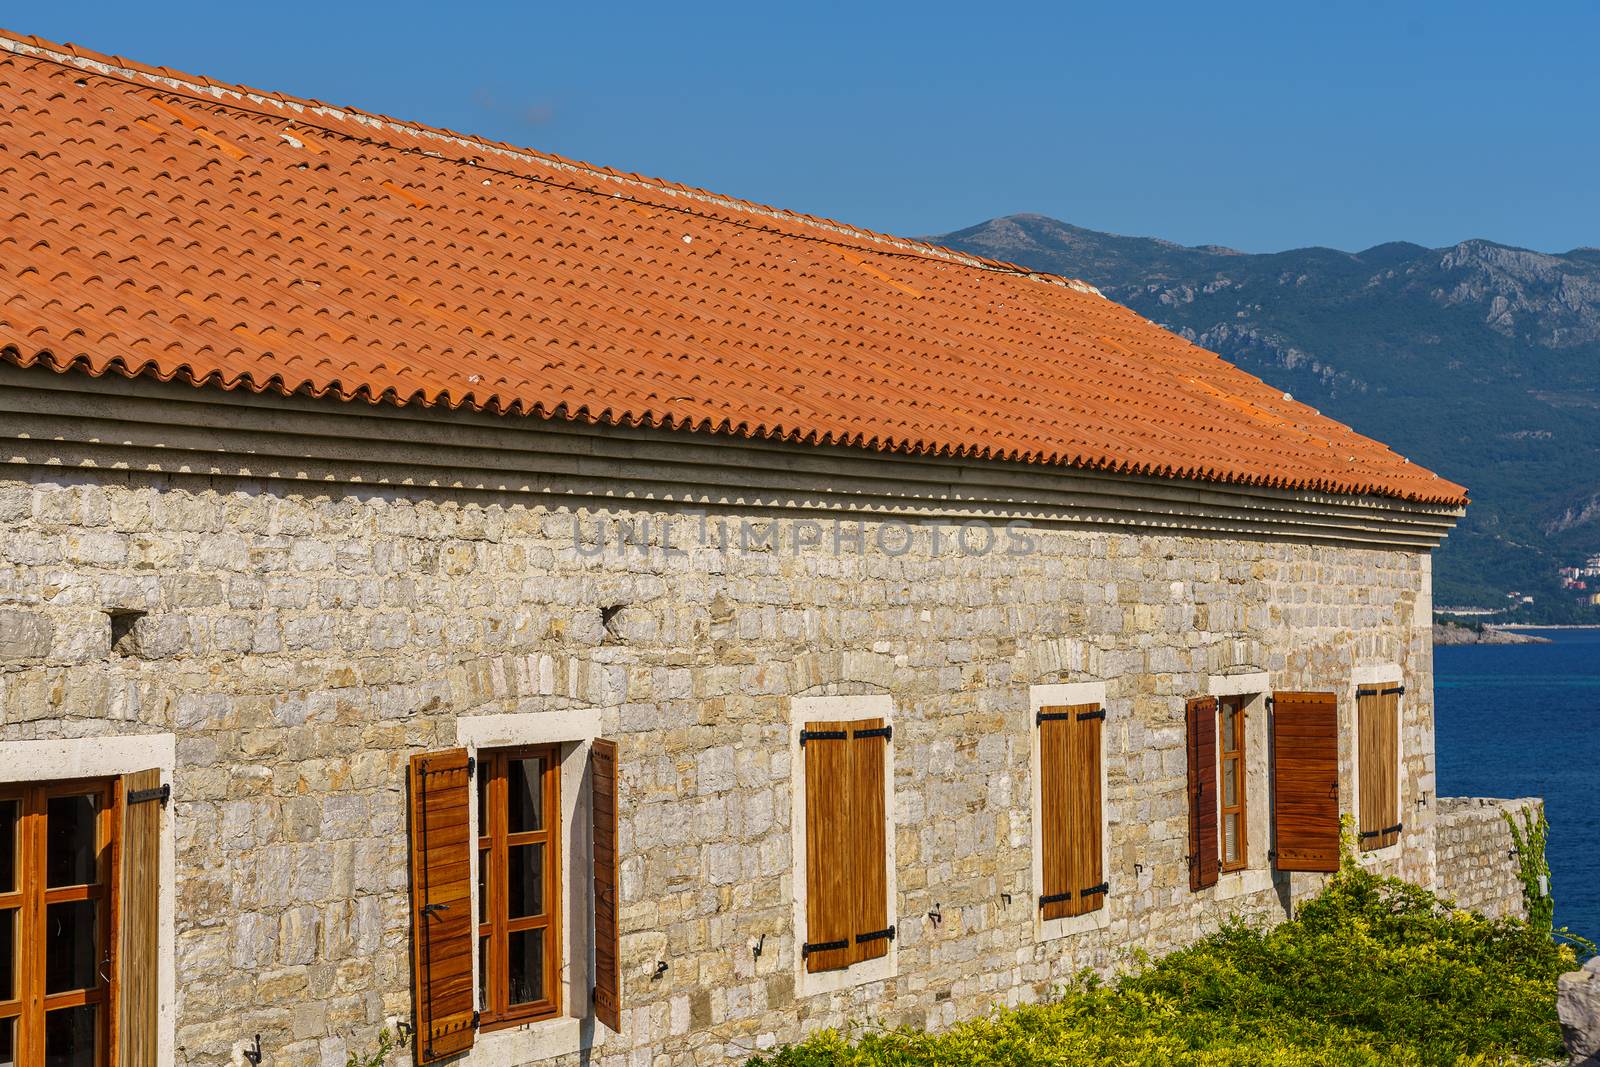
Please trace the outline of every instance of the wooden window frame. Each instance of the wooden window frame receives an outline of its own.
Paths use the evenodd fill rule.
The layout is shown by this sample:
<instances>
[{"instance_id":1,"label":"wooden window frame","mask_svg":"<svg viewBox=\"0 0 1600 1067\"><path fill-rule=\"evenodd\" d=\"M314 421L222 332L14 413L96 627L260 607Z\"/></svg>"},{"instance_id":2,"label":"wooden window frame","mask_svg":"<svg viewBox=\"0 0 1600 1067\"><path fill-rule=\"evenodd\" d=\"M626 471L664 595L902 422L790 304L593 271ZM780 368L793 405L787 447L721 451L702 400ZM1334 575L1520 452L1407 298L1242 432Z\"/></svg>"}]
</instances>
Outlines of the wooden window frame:
<instances>
[{"instance_id":1,"label":"wooden window frame","mask_svg":"<svg viewBox=\"0 0 1600 1067\"><path fill-rule=\"evenodd\" d=\"M1217 732L1218 778L1217 783L1218 825L1217 845L1220 872L1225 874L1245 870L1249 868L1248 791L1247 729L1249 696L1225 696L1217 699ZM1236 815L1239 841L1238 859L1230 863L1227 848L1229 815ZM1226 772L1231 763L1234 769L1236 803L1230 806L1226 801ZM1235 716L1234 725L1235 749L1226 748L1224 721L1230 713Z\"/></svg>"},{"instance_id":2,"label":"wooden window frame","mask_svg":"<svg viewBox=\"0 0 1600 1067\"><path fill-rule=\"evenodd\" d=\"M480 808L477 844L479 911L477 928L479 959L484 962L478 974L481 1033L559 1016L562 1011L561 981L562 965L562 871L561 746L557 743L477 750L474 804ZM509 833L507 827L506 768L509 761L537 757L545 759L542 786L544 824L541 830ZM511 919L508 914L508 853L511 846L544 845L543 888L545 907L543 915ZM543 999L513 1006L509 1001L509 935L530 930L544 930ZM488 800L478 801L479 789Z\"/></svg>"},{"instance_id":3,"label":"wooden window frame","mask_svg":"<svg viewBox=\"0 0 1600 1067\"><path fill-rule=\"evenodd\" d=\"M16 999L0 1004L0 1019L14 1019L15 1067L40 1067L44 1062L42 1023L48 1011L97 1004L96 1067L110 1067L116 1054L116 1031L120 865L120 835L123 801L119 777L0 784L0 800L20 800L20 814L17 832L17 889L0 895L0 909L15 912L13 936L16 959ZM98 981L94 989L45 994L44 929L49 904L98 900L97 939L105 955L96 965ZM96 814L97 880L93 885L46 887L44 826L50 798L98 793L102 801ZM30 942L41 947L31 960L24 949ZM23 1024L27 1018L36 1018L39 1031L30 1030Z\"/></svg>"}]
</instances>

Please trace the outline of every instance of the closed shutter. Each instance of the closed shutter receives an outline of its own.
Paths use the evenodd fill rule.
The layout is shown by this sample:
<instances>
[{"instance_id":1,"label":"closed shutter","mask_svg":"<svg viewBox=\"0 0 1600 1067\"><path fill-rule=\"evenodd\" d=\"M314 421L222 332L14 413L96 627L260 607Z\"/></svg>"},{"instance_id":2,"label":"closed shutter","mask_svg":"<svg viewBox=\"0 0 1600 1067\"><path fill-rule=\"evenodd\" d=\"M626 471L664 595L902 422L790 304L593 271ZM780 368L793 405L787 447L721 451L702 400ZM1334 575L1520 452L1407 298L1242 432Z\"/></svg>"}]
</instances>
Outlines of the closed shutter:
<instances>
[{"instance_id":1,"label":"closed shutter","mask_svg":"<svg viewBox=\"0 0 1600 1067\"><path fill-rule=\"evenodd\" d=\"M851 758L849 723L820 721L804 724L802 739L806 809L806 940L802 949L807 972L814 973L847 967L852 960L852 902L848 853Z\"/></svg>"},{"instance_id":2,"label":"closed shutter","mask_svg":"<svg viewBox=\"0 0 1600 1067\"><path fill-rule=\"evenodd\" d=\"M470 762L464 748L414 755L410 766L410 829L413 984L416 1018L416 1063L431 1063L472 1048L478 1019L473 1000L472 966L476 937L471 903Z\"/></svg>"},{"instance_id":3,"label":"closed shutter","mask_svg":"<svg viewBox=\"0 0 1600 1067\"><path fill-rule=\"evenodd\" d=\"M1399 812L1398 750L1399 728L1399 699L1403 689L1398 682L1357 689L1359 805L1358 836L1360 848L1369 850L1387 847L1397 842L1402 828Z\"/></svg>"},{"instance_id":4,"label":"closed shutter","mask_svg":"<svg viewBox=\"0 0 1600 1067\"><path fill-rule=\"evenodd\" d=\"M851 933L851 963L886 955L893 935L888 916L887 855L885 807L885 756L889 740L883 720L861 720L850 725L851 783L849 849L849 867L854 885Z\"/></svg>"},{"instance_id":5,"label":"closed shutter","mask_svg":"<svg viewBox=\"0 0 1600 1067\"><path fill-rule=\"evenodd\" d=\"M1207 697L1189 701L1186 708L1187 770L1189 832L1189 879L1192 891L1215 885L1219 876L1217 769L1217 700Z\"/></svg>"},{"instance_id":6,"label":"closed shutter","mask_svg":"<svg viewBox=\"0 0 1600 1067\"><path fill-rule=\"evenodd\" d=\"M598 739L592 742L590 758L594 871L594 1010L597 1019L615 1032L621 1032L620 999L621 986L619 958L617 820L617 744L612 740Z\"/></svg>"},{"instance_id":7,"label":"closed shutter","mask_svg":"<svg viewBox=\"0 0 1600 1067\"><path fill-rule=\"evenodd\" d=\"M1335 872L1339 869L1338 731L1335 694L1286 692L1274 694L1272 722L1274 802L1275 867L1284 871Z\"/></svg>"},{"instance_id":8,"label":"closed shutter","mask_svg":"<svg viewBox=\"0 0 1600 1067\"><path fill-rule=\"evenodd\" d=\"M1104 906L1107 891L1103 863L1101 773L1102 734L1105 711L1097 704L1042 707L1036 714L1040 750L1041 864L1043 875L1039 903L1045 920L1090 913Z\"/></svg>"},{"instance_id":9,"label":"closed shutter","mask_svg":"<svg viewBox=\"0 0 1600 1067\"><path fill-rule=\"evenodd\" d=\"M163 808L167 798L159 770L151 769L124 775L121 782L123 806L120 850L119 941L117 954L116 1063L121 1067L156 1067L159 997L160 854Z\"/></svg>"}]
</instances>

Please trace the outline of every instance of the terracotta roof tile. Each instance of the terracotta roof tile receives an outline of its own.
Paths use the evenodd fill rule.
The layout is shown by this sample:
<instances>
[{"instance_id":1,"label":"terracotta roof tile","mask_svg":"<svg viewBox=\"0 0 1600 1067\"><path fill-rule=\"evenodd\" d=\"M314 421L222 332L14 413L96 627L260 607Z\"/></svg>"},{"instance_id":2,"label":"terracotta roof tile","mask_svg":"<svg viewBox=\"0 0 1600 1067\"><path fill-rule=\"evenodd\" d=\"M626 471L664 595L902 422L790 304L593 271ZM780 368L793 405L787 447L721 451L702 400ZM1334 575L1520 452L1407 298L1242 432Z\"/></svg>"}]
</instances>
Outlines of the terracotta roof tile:
<instances>
[{"instance_id":1,"label":"terracotta roof tile","mask_svg":"<svg viewBox=\"0 0 1600 1067\"><path fill-rule=\"evenodd\" d=\"M0 353L16 364L377 402L478 408L504 413L1036 463L1461 505L1466 492L1071 280L689 188L346 109L216 82L37 40L0 34Z\"/></svg>"}]
</instances>

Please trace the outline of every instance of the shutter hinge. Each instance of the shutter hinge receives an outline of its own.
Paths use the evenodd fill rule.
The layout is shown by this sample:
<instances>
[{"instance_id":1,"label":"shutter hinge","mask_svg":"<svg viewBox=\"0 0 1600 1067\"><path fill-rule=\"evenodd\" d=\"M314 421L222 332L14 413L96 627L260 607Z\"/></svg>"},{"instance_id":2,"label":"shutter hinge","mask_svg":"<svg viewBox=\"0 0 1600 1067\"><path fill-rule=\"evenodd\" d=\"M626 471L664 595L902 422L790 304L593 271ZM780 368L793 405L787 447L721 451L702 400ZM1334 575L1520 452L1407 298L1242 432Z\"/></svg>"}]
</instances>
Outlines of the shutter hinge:
<instances>
[{"instance_id":1,"label":"shutter hinge","mask_svg":"<svg viewBox=\"0 0 1600 1067\"><path fill-rule=\"evenodd\" d=\"M1085 897L1100 894L1106 894L1109 890L1109 886L1108 882L1102 882L1097 885L1085 888L1080 890L1079 897Z\"/></svg>"},{"instance_id":2,"label":"shutter hinge","mask_svg":"<svg viewBox=\"0 0 1600 1067\"><path fill-rule=\"evenodd\" d=\"M1384 831L1378 830L1371 831L1363 831L1358 834L1359 839L1364 841L1381 836Z\"/></svg>"},{"instance_id":3,"label":"shutter hinge","mask_svg":"<svg viewBox=\"0 0 1600 1067\"><path fill-rule=\"evenodd\" d=\"M1040 711L1036 713L1036 726L1041 724L1046 721L1056 721L1065 720L1070 717L1069 713L1063 712L1048 712Z\"/></svg>"},{"instance_id":4,"label":"shutter hinge","mask_svg":"<svg viewBox=\"0 0 1600 1067\"><path fill-rule=\"evenodd\" d=\"M892 925L886 929L855 935L855 943L860 944L883 939L891 941L895 940L896 927Z\"/></svg>"},{"instance_id":5,"label":"shutter hinge","mask_svg":"<svg viewBox=\"0 0 1600 1067\"><path fill-rule=\"evenodd\" d=\"M473 1029L478 1029L480 1025L480 1013L478 1010L474 1010L472 1016L471 1025Z\"/></svg>"},{"instance_id":6,"label":"shutter hinge","mask_svg":"<svg viewBox=\"0 0 1600 1067\"><path fill-rule=\"evenodd\" d=\"M1380 695L1404 695L1406 691L1406 687L1403 685L1395 687L1385 688Z\"/></svg>"},{"instance_id":7,"label":"shutter hinge","mask_svg":"<svg viewBox=\"0 0 1600 1067\"><path fill-rule=\"evenodd\" d=\"M475 757L469 756L467 760L467 774L469 778L474 776L476 770L477 762Z\"/></svg>"},{"instance_id":8,"label":"shutter hinge","mask_svg":"<svg viewBox=\"0 0 1600 1067\"><path fill-rule=\"evenodd\" d=\"M135 804L158 800L164 807L170 799L171 787L169 783L161 786L131 791L125 798L125 804Z\"/></svg>"},{"instance_id":9,"label":"shutter hinge","mask_svg":"<svg viewBox=\"0 0 1600 1067\"><path fill-rule=\"evenodd\" d=\"M805 943L802 947L802 958L808 957L811 953L837 950L848 948L850 943L848 939L827 942Z\"/></svg>"},{"instance_id":10,"label":"shutter hinge","mask_svg":"<svg viewBox=\"0 0 1600 1067\"><path fill-rule=\"evenodd\" d=\"M892 726L885 726L883 727L854 731L852 736L856 739L881 737L892 740Z\"/></svg>"},{"instance_id":11,"label":"shutter hinge","mask_svg":"<svg viewBox=\"0 0 1600 1067\"><path fill-rule=\"evenodd\" d=\"M1073 897L1073 893L1068 892L1064 893L1060 893L1041 895L1039 899L1040 908L1051 904L1071 900Z\"/></svg>"},{"instance_id":12,"label":"shutter hinge","mask_svg":"<svg viewBox=\"0 0 1600 1067\"><path fill-rule=\"evenodd\" d=\"M1270 709L1275 706L1275 699L1272 695L1265 696L1265 706Z\"/></svg>"},{"instance_id":13,"label":"shutter hinge","mask_svg":"<svg viewBox=\"0 0 1600 1067\"><path fill-rule=\"evenodd\" d=\"M1106 710L1102 707L1090 711L1077 713L1076 719L1080 721L1094 719L1106 720L1107 715Z\"/></svg>"},{"instance_id":14,"label":"shutter hinge","mask_svg":"<svg viewBox=\"0 0 1600 1067\"><path fill-rule=\"evenodd\" d=\"M1400 833L1403 829L1403 823L1397 823L1378 832L1384 835L1392 833Z\"/></svg>"},{"instance_id":15,"label":"shutter hinge","mask_svg":"<svg viewBox=\"0 0 1600 1067\"><path fill-rule=\"evenodd\" d=\"M800 742L802 747L810 740L843 740L848 738L848 731L840 730L812 731L802 729L800 736Z\"/></svg>"}]
</instances>

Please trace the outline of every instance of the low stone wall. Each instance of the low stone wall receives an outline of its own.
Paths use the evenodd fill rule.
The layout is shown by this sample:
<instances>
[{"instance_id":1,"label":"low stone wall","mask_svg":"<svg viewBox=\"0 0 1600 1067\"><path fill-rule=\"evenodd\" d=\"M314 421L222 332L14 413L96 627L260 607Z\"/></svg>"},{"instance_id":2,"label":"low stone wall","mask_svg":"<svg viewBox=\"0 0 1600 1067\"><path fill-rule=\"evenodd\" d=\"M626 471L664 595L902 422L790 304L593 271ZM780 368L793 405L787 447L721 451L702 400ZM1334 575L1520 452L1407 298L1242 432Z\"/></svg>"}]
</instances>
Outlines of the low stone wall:
<instances>
[{"instance_id":1,"label":"low stone wall","mask_svg":"<svg viewBox=\"0 0 1600 1067\"><path fill-rule=\"evenodd\" d=\"M1528 917L1513 839L1505 817L1508 813L1522 826L1525 812L1537 813L1543 802L1538 798L1497 799L1493 798L1439 797L1437 821L1437 891L1463 908L1479 911L1491 917Z\"/></svg>"}]
</instances>

